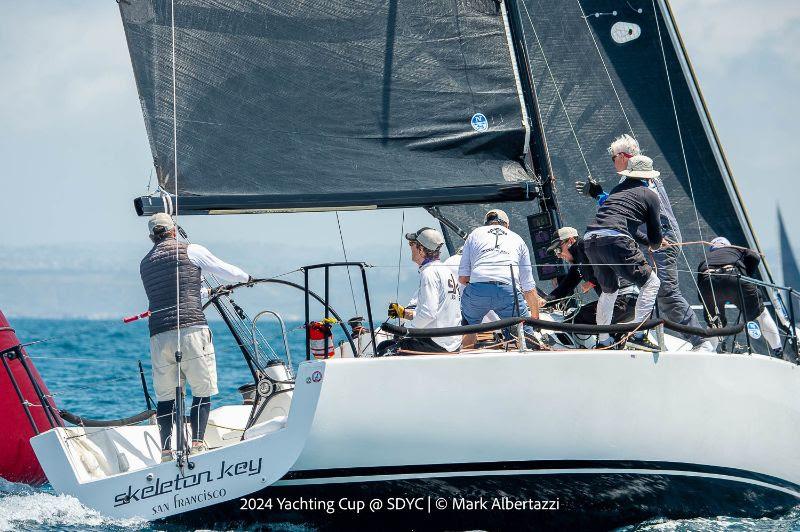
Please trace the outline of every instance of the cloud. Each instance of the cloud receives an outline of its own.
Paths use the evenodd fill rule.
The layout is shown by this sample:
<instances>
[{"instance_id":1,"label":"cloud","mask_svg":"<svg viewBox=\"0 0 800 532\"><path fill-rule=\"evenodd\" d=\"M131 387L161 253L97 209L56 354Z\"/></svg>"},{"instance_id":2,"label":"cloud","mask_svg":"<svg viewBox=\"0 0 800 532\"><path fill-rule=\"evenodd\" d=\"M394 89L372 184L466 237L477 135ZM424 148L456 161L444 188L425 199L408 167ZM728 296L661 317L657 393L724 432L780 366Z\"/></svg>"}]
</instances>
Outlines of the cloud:
<instances>
[{"instance_id":1,"label":"cloud","mask_svg":"<svg viewBox=\"0 0 800 532\"><path fill-rule=\"evenodd\" d=\"M98 9L96 4L54 3L15 6L15 16L7 18L0 33L0 48L6 52L0 55L0 66L4 79L14 81L0 84L0 101L4 102L4 121L22 130L33 131L55 124L74 121L80 117L85 118L101 114L119 98L130 97L130 88L133 78L116 5L110 2L104 9Z\"/></svg>"},{"instance_id":2,"label":"cloud","mask_svg":"<svg viewBox=\"0 0 800 532\"><path fill-rule=\"evenodd\" d=\"M762 54L769 54L779 57L785 61L786 68L800 68L800 59L795 48L800 32L800 2L792 0L671 0L681 33L687 38L687 47L694 62L707 70L724 71L755 50Z\"/></svg>"}]
</instances>

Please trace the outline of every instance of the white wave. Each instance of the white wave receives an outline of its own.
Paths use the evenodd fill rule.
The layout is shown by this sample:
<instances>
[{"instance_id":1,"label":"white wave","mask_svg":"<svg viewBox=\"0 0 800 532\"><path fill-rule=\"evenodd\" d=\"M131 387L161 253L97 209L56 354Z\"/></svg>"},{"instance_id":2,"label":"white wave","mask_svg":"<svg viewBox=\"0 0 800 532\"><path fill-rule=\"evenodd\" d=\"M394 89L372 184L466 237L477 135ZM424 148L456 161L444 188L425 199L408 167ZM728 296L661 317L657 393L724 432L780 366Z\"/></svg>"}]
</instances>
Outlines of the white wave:
<instances>
[{"instance_id":1,"label":"white wave","mask_svg":"<svg viewBox=\"0 0 800 532\"><path fill-rule=\"evenodd\" d=\"M0 531L10 531L49 527L60 529L74 527L81 529L96 527L104 530L111 529L134 530L142 528L146 522L139 519L113 520L105 518L97 512L84 506L75 497L39 492L23 494L11 494L0 497ZM0 486L5 492L5 486Z\"/></svg>"},{"instance_id":2,"label":"white wave","mask_svg":"<svg viewBox=\"0 0 800 532\"><path fill-rule=\"evenodd\" d=\"M635 525L620 528L615 532L640 532L644 531L663 532L723 532L727 531L748 532L792 532L800 530L800 505L783 516L772 518L738 518L730 517L698 518L677 520L655 519Z\"/></svg>"}]
</instances>

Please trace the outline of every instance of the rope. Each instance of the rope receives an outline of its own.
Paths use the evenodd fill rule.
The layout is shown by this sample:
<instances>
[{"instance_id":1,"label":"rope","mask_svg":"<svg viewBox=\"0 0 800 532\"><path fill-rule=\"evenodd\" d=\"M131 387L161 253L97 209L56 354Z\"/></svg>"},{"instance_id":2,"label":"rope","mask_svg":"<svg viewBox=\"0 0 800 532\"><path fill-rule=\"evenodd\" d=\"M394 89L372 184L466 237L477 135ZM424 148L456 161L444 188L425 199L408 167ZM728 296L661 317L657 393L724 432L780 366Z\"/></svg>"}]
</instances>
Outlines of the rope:
<instances>
[{"instance_id":1,"label":"rope","mask_svg":"<svg viewBox=\"0 0 800 532\"><path fill-rule=\"evenodd\" d=\"M525 8L526 15L533 31L551 80L553 84L556 94L564 112L569 126L588 174L591 178L592 174L574 126L570 117L551 68L538 35L531 15L524 0L521 5ZM523 39L527 40L525 34L524 25L521 24Z\"/></svg>"},{"instance_id":2,"label":"rope","mask_svg":"<svg viewBox=\"0 0 800 532\"><path fill-rule=\"evenodd\" d=\"M339 211L335 211L338 229L343 253L344 261L349 262L343 237L343 233L340 221ZM355 315L358 316L359 314L357 307L352 278L350 269L349 264L346 268L349 282L353 305Z\"/></svg>"}]
</instances>

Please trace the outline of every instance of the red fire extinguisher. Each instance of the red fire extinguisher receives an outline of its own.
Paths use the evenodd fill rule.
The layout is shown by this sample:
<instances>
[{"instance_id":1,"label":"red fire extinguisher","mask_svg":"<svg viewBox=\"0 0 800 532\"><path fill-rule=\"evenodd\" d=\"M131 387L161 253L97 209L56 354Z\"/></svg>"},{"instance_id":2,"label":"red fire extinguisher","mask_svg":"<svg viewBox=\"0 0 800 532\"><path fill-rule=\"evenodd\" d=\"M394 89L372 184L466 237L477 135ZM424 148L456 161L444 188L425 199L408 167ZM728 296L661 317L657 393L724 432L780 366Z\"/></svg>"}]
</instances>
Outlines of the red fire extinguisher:
<instances>
[{"instance_id":1,"label":"red fire extinguisher","mask_svg":"<svg viewBox=\"0 0 800 532\"><path fill-rule=\"evenodd\" d=\"M328 318L324 320L312 322L308 324L311 354L317 359L323 359L332 358L335 353L335 349L331 327L335 320ZM325 340L327 336L328 349L326 354L325 350Z\"/></svg>"}]
</instances>

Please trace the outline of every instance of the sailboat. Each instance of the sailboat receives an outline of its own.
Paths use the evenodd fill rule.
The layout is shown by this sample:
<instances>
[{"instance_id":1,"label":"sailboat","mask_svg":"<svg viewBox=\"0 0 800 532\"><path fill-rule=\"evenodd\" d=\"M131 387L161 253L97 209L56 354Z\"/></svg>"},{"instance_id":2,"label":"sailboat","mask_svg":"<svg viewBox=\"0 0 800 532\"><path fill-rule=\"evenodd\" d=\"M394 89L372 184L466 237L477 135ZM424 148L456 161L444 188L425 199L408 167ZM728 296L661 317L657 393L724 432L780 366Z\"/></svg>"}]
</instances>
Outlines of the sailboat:
<instances>
[{"instance_id":1,"label":"sailboat","mask_svg":"<svg viewBox=\"0 0 800 532\"><path fill-rule=\"evenodd\" d=\"M621 132L633 133L664 174L687 242L723 234L738 244L759 248L666 1L390 0L369 4L327 0L282 4L270 1L120 0L119 4L159 184L158 192L133 201L138 216L167 212L176 216L424 207L441 222L451 254L489 205L504 207L533 250L540 284L563 273L563 265L544 252L555 227L583 227L594 209L571 191L573 179L608 173L607 143ZM565 323L558 314L478 326L482 330L529 322L552 349L480 349L458 355L376 357L374 347L381 338L416 333L401 327L377 327L370 308L367 267L359 262L300 265L303 280L265 279L295 287L305 300L306 324L324 316L339 324L345 337L330 359L314 360L307 342L307 357L294 374L289 364L259 348L255 321L224 294L209 301L227 323L254 377L249 403L215 408L208 452L161 464L157 428L151 425L53 427L30 440L52 487L109 517L267 522L290 514L314 521L342 518L344 522L508 527L541 524L606 527L656 516L772 515L787 511L800 501L800 468L794 443L800 438L800 378L794 363L765 356L754 338L749 353L692 353L677 334L687 328L656 318L643 324L658 336L659 352L586 349L596 328ZM337 267L360 270L368 313L356 334L329 299L328 273ZM682 287L693 287L692 270L702 256L703 245L684 248ZM740 333L742 325L693 332L707 336ZM309 274L326 273L324 291L313 291ZM773 281L765 264L757 281L767 288ZM641 324L621 324L613 332L631 331Z\"/></svg>"},{"instance_id":2,"label":"sailboat","mask_svg":"<svg viewBox=\"0 0 800 532\"><path fill-rule=\"evenodd\" d=\"M783 218L779 208L777 212L778 218L779 232L783 282L785 286L790 288L795 291L791 300L790 316L792 316L796 325L800 319L800 272L794 252L790 242Z\"/></svg>"}]
</instances>

